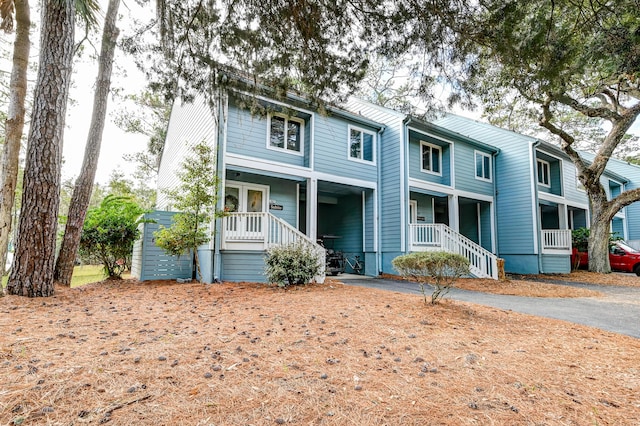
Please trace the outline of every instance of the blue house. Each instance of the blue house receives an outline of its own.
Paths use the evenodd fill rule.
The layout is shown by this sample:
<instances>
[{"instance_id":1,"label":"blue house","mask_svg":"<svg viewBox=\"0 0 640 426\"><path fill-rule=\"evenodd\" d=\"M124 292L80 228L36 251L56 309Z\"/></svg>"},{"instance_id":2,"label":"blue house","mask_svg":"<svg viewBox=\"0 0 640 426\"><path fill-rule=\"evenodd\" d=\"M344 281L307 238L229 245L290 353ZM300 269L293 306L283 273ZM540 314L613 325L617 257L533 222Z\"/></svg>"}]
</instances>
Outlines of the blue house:
<instances>
[{"instance_id":1,"label":"blue house","mask_svg":"<svg viewBox=\"0 0 640 426\"><path fill-rule=\"evenodd\" d=\"M577 177L575 166L561 149L547 142L470 119L450 114L434 122L441 126L500 148L496 163L497 252L505 261L505 271L526 274L551 273L566 273L571 271L571 231L583 227L588 227L590 222L588 199ZM628 183L627 179L612 171L611 167L603 174L602 181L610 197L619 194ZM621 231L627 228L625 209L617 215L612 224L612 231Z\"/></svg>"},{"instance_id":2,"label":"blue house","mask_svg":"<svg viewBox=\"0 0 640 426\"><path fill-rule=\"evenodd\" d=\"M325 249L363 260L365 275L396 274L391 263L396 256L416 251L444 250L461 254L469 259L473 276L498 278L498 258L503 258L506 272L529 274L570 272L571 230L589 225L588 200L577 179L575 167L563 151L550 143L451 114L431 122L353 98L340 107L313 108L304 99L292 96L283 101L227 89L211 105L198 98L191 103L174 103L158 177L158 217L166 224L173 208L164 190L178 186L177 170L189 155L192 146L204 140L216 149L215 162L221 183L218 209L227 211L226 217L210 222L210 242L198 249L204 281L264 281L264 256L269 247L297 241L325 256ZM185 270L184 264L162 255L150 236L158 225L147 223L141 240L136 246L134 275L142 279L190 277L193 272ZM633 185L625 176L640 184L640 168L612 160L612 166L601 178L611 197ZM624 208L611 224L626 239L640 239L640 214L631 214L640 204Z\"/></svg>"},{"instance_id":3,"label":"blue house","mask_svg":"<svg viewBox=\"0 0 640 426\"><path fill-rule=\"evenodd\" d=\"M378 178L380 170L380 137L385 125L370 119L334 107L322 113L307 107L303 101L292 98L286 103L264 98L257 99L261 108L259 113L253 113L243 100L243 94L229 91L221 97L212 109L199 99L190 104L176 103L173 108L160 168L158 184L158 209L167 211L173 209L163 190L178 185L176 171L187 157L191 146L203 140L216 148L217 171L222 181L219 209L224 209L229 215L211 224L211 240L208 246L199 248L204 280L209 282L219 279L230 281L265 281L263 276L265 250L274 245L300 241L323 253L325 249L316 243L321 240L332 249L341 251L350 257L358 256L364 260L365 274L377 275L378 216Z\"/></svg>"}]
</instances>

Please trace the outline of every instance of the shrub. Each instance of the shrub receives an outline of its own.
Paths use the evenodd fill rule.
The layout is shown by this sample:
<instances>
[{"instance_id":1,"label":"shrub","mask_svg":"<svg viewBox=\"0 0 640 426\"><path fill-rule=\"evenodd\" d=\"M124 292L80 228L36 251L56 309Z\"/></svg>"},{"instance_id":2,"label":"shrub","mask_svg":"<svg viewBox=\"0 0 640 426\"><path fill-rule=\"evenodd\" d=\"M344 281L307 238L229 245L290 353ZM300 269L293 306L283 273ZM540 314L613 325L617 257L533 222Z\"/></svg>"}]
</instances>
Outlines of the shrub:
<instances>
[{"instance_id":1,"label":"shrub","mask_svg":"<svg viewBox=\"0 0 640 426\"><path fill-rule=\"evenodd\" d=\"M103 264L105 274L110 278L119 278L123 272L129 268L134 241L138 238L140 232L137 226L141 223L144 210L129 198L110 195L104 199L99 207L88 210L83 228L80 243L80 254L83 259L94 259Z\"/></svg>"},{"instance_id":2,"label":"shrub","mask_svg":"<svg viewBox=\"0 0 640 426\"><path fill-rule=\"evenodd\" d=\"M414 278L420 286L426 305L427 299L425 288L425 284L431 284L435 287L431 297L431 303L436 304L440 298L447 294L458 278L469 273L469 260L460 255L441 251L431 251L414 253L397 257L392 260L393 267L404 277Z\"/></svg>"},{"instance_id":3,"label":"shrub","mask_svg":"<svg viewBox=\"0 0 640 426\"><path fill-rule=\"evenodd\" d=\"M270 282L278 284L281 287L309 283L314 277L320 273L322 262L325 259L320 259L317 253L310 247L300 243L292 243L292 244L281 246L276 246L269 249L265 261L265 274Z\"/></svg>"}]
</instances>

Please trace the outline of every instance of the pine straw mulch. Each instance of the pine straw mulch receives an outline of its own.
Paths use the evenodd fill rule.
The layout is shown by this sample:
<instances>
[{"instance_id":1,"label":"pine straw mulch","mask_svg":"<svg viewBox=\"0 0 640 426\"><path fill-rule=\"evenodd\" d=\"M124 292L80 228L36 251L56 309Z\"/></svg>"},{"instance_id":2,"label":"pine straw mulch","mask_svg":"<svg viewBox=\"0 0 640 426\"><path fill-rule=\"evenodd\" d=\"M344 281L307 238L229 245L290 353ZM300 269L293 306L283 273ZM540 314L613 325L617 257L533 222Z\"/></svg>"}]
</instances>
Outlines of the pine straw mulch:
<instances>
[{"instance_id":1,"label":"pine straw mulch","mask_svg":"<svg viewBox=\"0 0 640 426\"><path fill-rule=\"evenodd\" d=\"M640 423L640 340L579 325L451 300L435 305L424 305L420 296L349 286L334 282L285 290L253 283L209 285L126 281L93 284L75 289L57 287L55 297L34 300L10 295L0 301L0 424L49 425L107 424L112 425L262 425L285 424L314 425L468 425L486 424L517 425L615 425Z\"/></svg>"}]
</instances>

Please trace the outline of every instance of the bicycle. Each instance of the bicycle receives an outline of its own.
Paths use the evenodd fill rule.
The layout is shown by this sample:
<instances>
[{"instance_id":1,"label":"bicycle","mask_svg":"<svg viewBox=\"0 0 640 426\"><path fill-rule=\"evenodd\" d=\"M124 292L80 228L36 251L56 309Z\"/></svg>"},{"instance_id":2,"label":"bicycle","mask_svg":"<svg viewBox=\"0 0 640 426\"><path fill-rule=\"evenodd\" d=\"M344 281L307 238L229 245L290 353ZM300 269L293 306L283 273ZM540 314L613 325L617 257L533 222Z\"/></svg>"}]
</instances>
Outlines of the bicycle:
<instances>
[{"instance_id":1,"label":"bicycle","mask_svg":"<svg viewBox=\"0 0 640 426\"><path fill-rule=\"evenodd\" d=\"M360 260L360 256L356 255L351 261L347 256L343 256L343 268L342 272L344 273L345 269L347 265L352 269L355 274L364 274L364 261Z\"/></svg>"}]
</instances>

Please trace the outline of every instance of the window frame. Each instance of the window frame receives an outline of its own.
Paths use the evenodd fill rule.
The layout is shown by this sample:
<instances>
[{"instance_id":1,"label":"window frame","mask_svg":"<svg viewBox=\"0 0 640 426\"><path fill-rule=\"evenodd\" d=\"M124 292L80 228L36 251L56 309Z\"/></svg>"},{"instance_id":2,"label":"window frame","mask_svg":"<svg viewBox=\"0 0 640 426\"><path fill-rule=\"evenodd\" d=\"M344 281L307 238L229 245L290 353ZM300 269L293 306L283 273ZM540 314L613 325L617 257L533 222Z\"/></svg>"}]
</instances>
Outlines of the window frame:
<instances>
[{"instance_id":1,"label":"window frame","mask_svg":"<svg viewBox=\"0 0 640 426\"><path fill-rule=\"evenodd\" d=\"M348 125L347 132L347 156L348 160L373 165L371 164L376 164L376 147L377 141L375 132L356 126ZM351 135L352 131L356 131L360 132L360 158L351 156ZM365 133L371 136L372 140L372 159L370 160L364 159L364 135Z\"/></svg>"},{"instance_id":2,"label":"window frame","mask_svg":"<svg viewBox=\"0 0 640 426\"><path fill-rule=\"evenodd\" d=\"M492 157L491 155L481 151L475 150L474 153L474 169L475 179L487 182L492 182L492 175L493 177L492 168L493 168L492 161ZM482 173L480 177L478 174L478 166L477 168L478 157L482 157ZM488 159L488 170L489 178L485 177L486 172L485 167L485 158Z\"/></svg>"},{"instance_id":3,"label":"window frame","mask_svg":"<svg viewBox=\"0 0 640 426\"><path fill-rule=\"evenodd\" d=\"M443 166L442 161L443 147L438 145L420 140L420 168L421 172L430 174L438 176L442 176L442 172ZM424 150L426 146L430 151L429 155L430 161L430 165L431 169L424 169ZM433 171L433 163L432 165L433 154L432 152L434 149L438 151L438 161L439 171L437 172Z\"/></svg>"},{"instance_id":4,"label":"window frame","mask_svg":"<svg viewBox=\"0 0 640 426\"><path fill-rule=\"evenodd\" d=\"M304 156L305 126L305 119L294 117L279 113L271 113L268 115L267 126L267 130L266 145L268 149L293 155ZM298 124L300 129L299 151L294 150L287 148L287 133L285 133L284 140L284 146L282 147L273 146L271 143L271 135L272 121L273 117L284 119L284 126L285 132L288 132L288 126L289 122L294 122Z\"/></svg>"},{"instance_id":5,"label":"window frame","mask_svg":"<svg viewBox=\"0 0 640 426\"><path fill-rule=\"evenodd\" d=\"M536 176L537 184L547 188L551 188L551 171L550 162L542 159L536 158ZM543 181L544 179L544 170L546 165L546 173L547 183L540 181L540 174L539 169L542 164L543 172Z\"/></svg>"}]
</instances>

